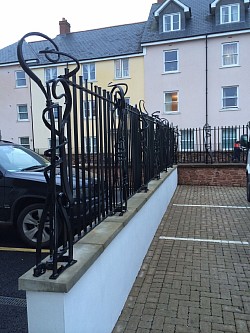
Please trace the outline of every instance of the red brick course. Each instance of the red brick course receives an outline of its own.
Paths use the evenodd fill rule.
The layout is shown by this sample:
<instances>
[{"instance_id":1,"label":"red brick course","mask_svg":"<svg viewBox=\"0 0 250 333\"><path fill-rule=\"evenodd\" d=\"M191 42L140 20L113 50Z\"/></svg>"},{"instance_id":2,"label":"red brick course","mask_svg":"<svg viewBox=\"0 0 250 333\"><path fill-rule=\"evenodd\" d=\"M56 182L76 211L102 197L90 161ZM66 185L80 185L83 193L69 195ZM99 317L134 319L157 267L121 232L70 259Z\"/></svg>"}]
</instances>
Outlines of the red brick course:
<instances>
[{"instance_id":1,"label":"red brick course","mask_svg":"<svg viewBox=\"0 0 250 333\"><path fill-rule=\"evenodd\" d=\"M246 164L241 164L232 163L228 164L178 164L178 185L194 185L217 186L235 186L246 187Z\"/></svg>"}]
</instances>

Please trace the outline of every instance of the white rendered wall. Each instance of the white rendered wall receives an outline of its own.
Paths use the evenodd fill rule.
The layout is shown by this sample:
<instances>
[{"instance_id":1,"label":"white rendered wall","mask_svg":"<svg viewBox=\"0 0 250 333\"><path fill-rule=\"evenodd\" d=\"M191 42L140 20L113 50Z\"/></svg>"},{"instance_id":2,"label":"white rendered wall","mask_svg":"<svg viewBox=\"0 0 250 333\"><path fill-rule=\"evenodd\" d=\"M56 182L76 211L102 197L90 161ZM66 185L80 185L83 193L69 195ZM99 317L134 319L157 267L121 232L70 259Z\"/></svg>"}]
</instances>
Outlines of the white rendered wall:
<instances>
[{"instance_id":1,"label":"white rendered wall","mask_svg":"<svg viewBox=\"0 0 250 333\"><path fill-rule=\"evenodd\" d=\"M27 304L29 333L111 333L122 310L125 302L130 291L152 240L177 186L177 168L175 168L169 176L149 199L141 209L122 230L88 270L69 292L64 294L49 292L41 292L27 291Z\"/></svg>"}]
</instances>

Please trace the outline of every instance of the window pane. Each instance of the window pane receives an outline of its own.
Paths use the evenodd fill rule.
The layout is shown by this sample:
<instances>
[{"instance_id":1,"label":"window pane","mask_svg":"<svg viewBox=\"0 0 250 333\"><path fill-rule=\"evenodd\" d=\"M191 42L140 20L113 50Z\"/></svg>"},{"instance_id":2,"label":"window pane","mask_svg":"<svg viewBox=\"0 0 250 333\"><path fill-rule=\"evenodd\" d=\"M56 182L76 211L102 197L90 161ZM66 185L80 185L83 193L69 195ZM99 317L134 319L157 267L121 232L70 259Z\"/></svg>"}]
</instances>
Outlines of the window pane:
<instances>
[{"instance_id":1,"label":"window pane","mask_svg":"<svg viewBox=\"0 0 250 333\"><path fill-rule=\"evenodd\" d=\"M120 78L121 76L121 62L120 60L116 60L115 63L115 76L116 78Z\"/></svg>"},{"instance_id":2,"label":"window pane","mask_svg":"<svg viewBox=\"0 0 250 333\"><path fill-rule=\"evenodd\" d=\"M19 143L23 146L27 148L30 148L29 139L29 137L20 137L19 139Z\"/></svg>"},{"instance_id":3,"label":"window pane","mask_svg":"<svg viewBox=\"0 0 250 333\"><path fill-rule=\"evenodd\" d=\"M23 71L17 71L16 74L16 85L17 87L26 86L26 81L25 72Z\"/></svg>"},{"instance_id":4,"label":"window pane","mask_svg":"<svg viewBox=\"0 0 250 333\"><path fill-rule=\"evenodd\" d=\"M18 108L18 120L28 120L28 116L27 105L19 105Z\"/></svg>"},{"instance_id":5,"label":"window pane","mask_svg":"<svg viewBox=\"0 0 250 333\"><path fill-rule=\"evenodd\" d=\"M174 112L178 111L178 92L172 92L168 93L165 93L165 112Z\"/></svg>"},{"instance_id":6,"label":"window pane","mask_svg":"<svg viewBox=\"0 0 250 333\"><path fill-rule=\"evenodd\" d=\"M123 61L123 76L125 77L129 76L129 64L128 59L123 59L122 63Z\"/></svg>"},{"instance_id":7,"label":"window pane","mask_svg":"<svg viewBox=\"0 0 250 333\"><path fill-rule=\"evenodd\" d=\"M223 108L237 107L238 106L238 102L237 87L225 87L227 88L223 88Z\"/></svg>"},{"instance_id":8,"label":"window pane","mask_svg":"<svg viewBox=\"0 0 250 333\"><path fill-rule=\"evenodd\" d=\"M238 63L238 44L236 43L226 43L228 44L223 44L223 66L237 65Z\"/></svg>"},{"instance_id":9,"label":"window pane","mask_svg":"<svg viewBox=\"0 0 250 333\"><path fill-rule=\"evenodd\" d=\"M223 6L225 7L222 7L221 11L222 19L221 17L222 23L228 23L229 21L229 7L225 6L227 7Z\"/></svg>"},{"instance_id":10,"label":"window pane","mask_svg":"<svg viewBox=\"0 0 250 333\"><path fill-rule=\"evenodd\" d=\"M180 24L179 19L179 14L175 14L174 16L173 14L173 30L179 30L179 22Z\"/></svg>"},{"instance_id":11,"label":"window pane","mask_svg":"<svg viewBox=\"0 0 250 333\"><path fill-rule=\"evenodd\" d=\"M176 50L174 51L169 51L165 52L165 72L172 71L177 71L178 67L177 55L177 51Z\"/></svg>"},{"instance_id":12,"label":"window pane","mask_svg":"<svg viewBox=\"0 0 250 333\"><path fill-rule=\"evenodd\" d=\"M95 63L90 63L92 64L83 64L83 76L84 80L94 80L96 79L95 70Z\"/></svg>"},{"instance_id":13,"label":"window pane","mask_svg":"<svg viewBox=\"0 0 250 333\"><path fill-rule=\"evenodd\" d=\"M51 68L46 68L45 71L45 80L46 82L53 79L57 78L57 68L55 67Z\"/></svg>"},{"instance_id":14,"label":"window pane","mask_svg":"<svg viewBox=\"0 0 250 333\"><path fill-rule=\"evenodd\" d=\"M237 4L235 5L231 5L231 20L232 22L236 22L239 21L239 16L238 18L239 11L238 13L239 8Z\"/></svg>"},{"instance_id":15,"label":"window pane","mask_svg":"<svg viewBox=\"0 0 250 333\"><path fill-rule=\"evenodd\" d=\"M83 76L84 80L88 80L88 66L89 65L85 64L83 66Z\"/></svg>"}]
</instances>

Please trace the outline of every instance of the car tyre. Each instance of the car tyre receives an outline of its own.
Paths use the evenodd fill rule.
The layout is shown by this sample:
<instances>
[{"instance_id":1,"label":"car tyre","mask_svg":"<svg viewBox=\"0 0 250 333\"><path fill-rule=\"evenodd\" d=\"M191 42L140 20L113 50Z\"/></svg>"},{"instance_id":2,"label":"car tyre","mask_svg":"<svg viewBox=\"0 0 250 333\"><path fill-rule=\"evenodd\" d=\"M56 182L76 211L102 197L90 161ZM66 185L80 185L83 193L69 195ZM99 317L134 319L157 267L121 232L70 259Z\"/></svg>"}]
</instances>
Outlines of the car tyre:
<instances>
[{"instance_id":1,"label":"car tyre","mask_svg":"<svg viewBox=\"0 0 250 333\"><path fill-rule=\"evenodd\" d=\"M40 220L44 206L44 203L36 203L28 206L23 209L19 215L17 222L17 227L21 238L28 246L32 247L36 247L37 243L37 236ZM49 218L47 218L45 222L44 228L42 234L42 247L48 247L50 240L50 231Z\"/></svg>"},{"instance_id":2,"label":"car tyre","mask_svg":"<svg viewBox=\"0 0 250 333\"><path fill-rule=\"evenodd\" d=\"M247 179L247 199L249 203L250 201L250 177L248 174Z\"/></svg>"}]
</instances>

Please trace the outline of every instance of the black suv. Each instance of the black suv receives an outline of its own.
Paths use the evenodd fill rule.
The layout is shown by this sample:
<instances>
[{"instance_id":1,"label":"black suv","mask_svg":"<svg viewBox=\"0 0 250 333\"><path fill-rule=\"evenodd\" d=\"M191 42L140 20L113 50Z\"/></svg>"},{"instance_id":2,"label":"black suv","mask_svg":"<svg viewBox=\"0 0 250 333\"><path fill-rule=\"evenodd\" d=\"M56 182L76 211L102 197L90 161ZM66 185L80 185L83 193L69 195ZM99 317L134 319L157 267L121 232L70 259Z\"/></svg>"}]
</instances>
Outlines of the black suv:
<instances>
[{"instance_id":1,"label":"black suv","mask_svg":"<svg viewBox=\"0 0 250 333\"><path fill-rule=\"evenodd\" d=\"M28 245L32 247L36 246L37 238L37 233L40 220L47 194L47 184L43 172L45 167L50 163L41 156L31 150L20 145L5 141L0 141L0 221L10 221L16 226L23 241ZM48 246L50 237L49 218L43 230L42 241L42 247ZM85 214L89 209L89 204L91 201L91 207L95 204L97 199L93 195L94 191L89 191L93 194L89 198L85 200ZM90 187L95 186L95 182L92 178L89 182L85 180L85 191L89 190ZM73 187L73 196L75 191ZM60 176L58 182L60 183ZM74 217L77 215L73 213Z\"/></svg>"},{"instance_id":2,"label":"black suv","mask_svg":"<svg viewBox=\"0 0 250 333\"><path fill-rule=\"evenodd\" d=\"M34 152L20 145L14 144L10 142L0 141L0 221L12 221L17 227L21 237L28 245L34 246L36 243L36 236L41 215L44 203L47 193L47 185L43 173L44 168L49 164L49 162ZM49 239L48 223L43 230L43 243L47 244Z\"/></svg>"}]
</instances>

